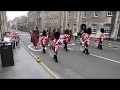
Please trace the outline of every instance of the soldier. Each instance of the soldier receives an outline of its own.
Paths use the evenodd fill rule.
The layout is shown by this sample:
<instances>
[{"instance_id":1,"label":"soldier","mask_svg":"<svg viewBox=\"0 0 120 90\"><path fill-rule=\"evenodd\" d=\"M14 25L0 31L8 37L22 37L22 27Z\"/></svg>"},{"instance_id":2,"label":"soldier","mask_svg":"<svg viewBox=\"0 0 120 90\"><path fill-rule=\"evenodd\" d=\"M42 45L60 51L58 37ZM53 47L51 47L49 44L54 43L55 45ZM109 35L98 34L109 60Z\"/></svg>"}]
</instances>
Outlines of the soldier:
<instances>
[{"instance_id":1,"label":"soldier","mask_svg":"<svg viewBox=\"0 0 120 90\"><path fill-rule=\"evenodd\" d=\"M87 30L86 29L86 25L84 24L82 25L81 26L81 36L79 40L80 40L81 50L82 52L85 48L85 44L84 44L86 32Z\"/></svg>"},{"instance_id":2,"label":"soldier","mask_svg":"<svg viewBox=\"0 0 120 90\"><path fill-rule=\"evenodd\" d=\"M91 33L91 28L89 28L86 30L86 34L84 36L84 41L83 45L84 43L84 48L83 53L89 54L88 47L90 43L91 35L90 37Z\"/></svg>"},{"instance_id":3,"label":"soldier","mask_svg":"<svg viewBox=\"0 0 120 90\"><path fill-rule=\"evenodd\" d=\"M69 41L70 43L70 39L69 30L65 30L65 33L63 39L64 37L63 43L64 41L64 48L67 52L68 50L67 45Z\"/></svg>"},{"instance_id":4,"label":"soldier","mask_svg":"<svg viewBox=\"0 0 120 90\"><path fill-rule=\"evenodd\" d=\"M59 49L59 45L63 43L60 42L59 36L60 38L60 33L59 32L55 32L54 37L55 37L50 47L50 56L52 52L54 55L55 62L58 62L57 55Z\"/></svg>"},{"instance_id":5,"label":"soldier","mask_svg":"<svg viewBox=\"0 0 120 90\"><path fill-rule=\"evenodd\" d=\"M43 32L41 39L41 44L43 48L43 52L46 53L45 48L47 44L48 46L48 40L47 33L44 29Z\"/></svg>"},{"instance_id":6,"label":"soldier","mask_svg":"<svg viewBox=\"0 0 120 90\"><path fill-rule=\"evenodd\" d=\"M99 37L98 39L97 37L98 45L97 49L103 50L102 49L102 45L103 39L105 35L104 33L104 29L102 27L101 29L101 33Z\"/></svg>"}]
</instances>

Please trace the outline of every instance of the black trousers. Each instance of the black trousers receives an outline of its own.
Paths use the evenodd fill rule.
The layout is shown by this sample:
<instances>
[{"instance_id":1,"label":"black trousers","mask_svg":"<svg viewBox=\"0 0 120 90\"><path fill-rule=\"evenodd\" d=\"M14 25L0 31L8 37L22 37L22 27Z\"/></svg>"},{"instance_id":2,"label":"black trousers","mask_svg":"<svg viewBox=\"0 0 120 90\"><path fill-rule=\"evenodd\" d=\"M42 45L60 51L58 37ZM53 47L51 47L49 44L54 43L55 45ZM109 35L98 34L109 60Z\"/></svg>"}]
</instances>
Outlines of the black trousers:
<instances>
[{"instance_id":1,"label":"black trousers","mask_svg":"<svg viewBox=\"0 0 120 90\"><path fill-rule=\"evenodd\" d=\"M101 50L102 50L102 41L100 41L97 48Z\"/></svg>"},{"instance_id":2,"label":"black trousers","mask_svg":"<svg viewBox=\"0 0 120 90\"><path fill-rule=\"evenodd\" d=\"M89 54L88 46L90 45L86 45L84 51L83 52L87 54Z\"/></svg>"},{"instance_id":3,"label":"black trousers","mask_svg":"<svg viewBox=\"0 0 120 90\"><path fill-rule=\"evenodd\" d=\"M43 47L43 52L46 53L45 46L44 44Z\"/></svg>"},{"instance_id":4,"label":"black trousers","mask_svg":"<svg viewBox=\"0 0 120 90\"><path fill-rule=\"evenodd\" d=\"M76 35L75 38L75 42L77 38L77 37Z\"/></svg>"},{"instance_id":5,"label":"black trousers","mask_svg":"<svg viewBox=\"0 0 120 90\"><path fill-rule=\"evenodd\" d=\"M64 48L67 52L68 51L67 44L69 43L65 42L64 43Z\"/></svg>"}]
</instances>

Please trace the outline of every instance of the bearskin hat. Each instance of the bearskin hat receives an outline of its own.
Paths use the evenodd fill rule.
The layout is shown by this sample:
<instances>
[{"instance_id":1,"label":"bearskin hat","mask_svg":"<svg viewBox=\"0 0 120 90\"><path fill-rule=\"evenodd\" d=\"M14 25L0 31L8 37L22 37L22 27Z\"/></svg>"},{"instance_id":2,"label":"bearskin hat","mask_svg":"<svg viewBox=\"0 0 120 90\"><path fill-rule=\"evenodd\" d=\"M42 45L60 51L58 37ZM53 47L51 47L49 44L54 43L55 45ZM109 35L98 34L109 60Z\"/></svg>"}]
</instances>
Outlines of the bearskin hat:
<instances>
[{"instance_id":1,"label":"bearskin hat","mask_svg":"<svg viewBox=\"0 0 120 90\"><path fill-rule=\"evenodd\" d=\"M87 33L90 35L92 31L91 28L89 28L86 30L86 34Z\"/></svg>"},{"instance_id":2,"label":"bearskin hat","mask_svg":"<svg viewBox=\"0 0 120 90\"><path fill-rule=\"evenodd\" d=\"M69 34L69 30L65 30L65 34Z\"/></svg>"},{"instance_id":3,"label":"bearskin hat","mask_svg":"<svg viewBox=\"0 0 120 90\"><path fill-rule=\"evenodd\" d=\"M81 26L81 30L86 30L87 27L86 24L82 24Z\"/></svg>"},{"instance_id":4,"label":"bearskin hat","mask_svg":"<svg viewBox=\"0 0 120 90\"><path fill-rule=\"evenodd\" d=\"M46 36L47 34L47 33L44 29L43 31L43 36Z\"/></svg>"},{"instance_id":5,"label":"bearskin hat","mask_svg":"<svg viewBox=\"0 0 120 90\"><path fill-rule=\"evenodd\" d=\"M54 39L59 39L60 35L60 33L59 32L55 32L54 37L56 38Z\"/></svg>"},{"instance_id":6,"label":"bearskin hat","mask_svg":"<svg viewBox=\"0 0 120 90\"><path fill-rule=\"evenodd\" d=\"M102 28L101 27L101 32L104 33L104 29Z\"/></svg>"}]
</instances>

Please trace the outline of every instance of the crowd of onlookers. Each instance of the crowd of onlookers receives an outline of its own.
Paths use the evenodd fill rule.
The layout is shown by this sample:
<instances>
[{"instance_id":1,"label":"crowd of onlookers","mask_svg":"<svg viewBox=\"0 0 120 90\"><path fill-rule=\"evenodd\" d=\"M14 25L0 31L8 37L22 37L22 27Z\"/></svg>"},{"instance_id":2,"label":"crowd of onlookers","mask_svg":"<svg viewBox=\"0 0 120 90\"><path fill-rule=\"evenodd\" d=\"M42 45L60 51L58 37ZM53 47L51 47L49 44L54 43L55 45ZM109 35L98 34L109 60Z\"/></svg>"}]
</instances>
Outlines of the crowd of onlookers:
<instances>
[{"instance_id":1,"label":"crowd of onlookers","mask_svg":"<svg viewBox=\"0 0 120 90\"><path fill-rule=\"evenodd\" d=\"M16 49L14 48L19 47L20 43L20 36L18 32L17 33L15 29L12 33L12 31L4 32L1 39L2 39L3 42L12 42L13 49Z\"/></svg>"}]
</instances>

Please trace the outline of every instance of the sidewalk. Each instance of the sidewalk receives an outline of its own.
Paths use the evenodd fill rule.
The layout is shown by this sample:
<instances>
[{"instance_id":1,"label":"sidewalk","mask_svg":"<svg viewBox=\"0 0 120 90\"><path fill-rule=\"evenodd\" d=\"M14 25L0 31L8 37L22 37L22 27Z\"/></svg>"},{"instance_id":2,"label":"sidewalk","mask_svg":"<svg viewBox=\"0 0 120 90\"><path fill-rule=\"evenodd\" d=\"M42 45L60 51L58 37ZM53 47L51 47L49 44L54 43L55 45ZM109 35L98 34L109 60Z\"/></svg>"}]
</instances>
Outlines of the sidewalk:
<instances>
[{"instance_id":1,"label":"sidewalk","mask_svg":"<svg viewBox=\"0 0 120 90\"><path fill-rule=\"evenodd\" d=\"M45 70L43 66L36 62L36 60L34 60L34 59L26 50L22 45L20 48L17 48L13 50L14 54L14 60L15 64L14 66L2 68L1 61L1 55L0 58L0 79L53 79L54 77L46 70Z\"/></svg>"}]
</instances>

